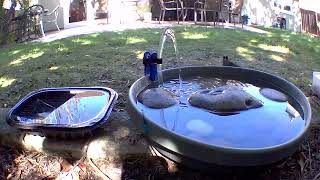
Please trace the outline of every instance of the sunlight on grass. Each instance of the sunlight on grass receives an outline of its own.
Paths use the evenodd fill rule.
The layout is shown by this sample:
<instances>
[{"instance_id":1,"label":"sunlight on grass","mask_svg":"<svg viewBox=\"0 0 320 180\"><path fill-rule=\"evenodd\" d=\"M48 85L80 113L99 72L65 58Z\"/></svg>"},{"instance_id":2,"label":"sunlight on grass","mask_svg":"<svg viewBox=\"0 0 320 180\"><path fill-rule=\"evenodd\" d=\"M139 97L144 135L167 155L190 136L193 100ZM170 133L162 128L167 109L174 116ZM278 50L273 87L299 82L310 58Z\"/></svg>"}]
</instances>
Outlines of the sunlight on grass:
<instances>
[{"instance_id":1,"label":"sunlight on grass","mask_svg":"<svg viewBox=\"0 0 320 180\"><path fill-rule=\"evenodd\" d=\"M58 48L57 47L57 52L64 52L69 50L70 49L66 47L63 45L61 46L60 44Z\"/></svg>"},{"instance_id":2,"label":"sunlight on grass","mask_svg":"<svg viewBox=\"0 0 320 180\"><path fill-rule=\"evenodd\" d=\"M240 56L244 57L245 58L250 61L253 61L254 60L253 56L255 53L247 48L239 47L237 47L236 50Z\"/></svg>"},{"instance_id":3,"label":"sunlight on grass","mask_svg":"<svg viewBox=\"0 0 320 180\"><path fill-rule=\"evenodd\" d=\"M10 78L1 77L0 80L0 87L7 87L11 85L15 80L16 82L16 79Z\"/></svg>"},{"instance_id":4,"label":"sunlight on grass","mask_svg":"<svg viewBox=\"0 0 320 180\"><path fill-rule=\"evenodd\" d=\"M290 35L284 34L281 35L282 40L287 41L291 40L290 39Z\"/></svg>"},{"instance_id":5,"label":"sunlight on grass","mask_svg":"<svg viewBox=\"0 0 320 180\"><path fill-rule=\"evenodd\" d=\"M30 42L4 48L0 50L0 99L0 107L13 106L18 100L20 95L26 94L32 90L45 87L76 86L88 86L105 85L99 78L110 80L107 85L116 89L123 94L127 94L128 88L123 88L129 79L129 85L141 75L142 61L145 50L157 51L160 36L164 29L154 29L127 30L120 32L106 32L72 37L51 42ZM295 35L285 31L269 29L270 34L262 34L250 32L217 28L195 27L173 27L176 34L180 53L183 58L183 65L221 65L221 57L227 55L244 67L252 67L264 71L274 72L302 87L303 90L309 90L310 79L309 75L315 69L320 69L320 40L300 34ZM165 60L164 69L179 66L175 60L173 44L170 42L165 45L164 56ZM296 78L296 72L302 72L305 74ZM289 38L289 42L282 40Z\"/></svg>"},{"instance_id":6,"label":"sunlight on grass","mask_svg":"<svg viewBox=\"0 0 320 180\"><path fill-rule=\"evenodd\" d=\"M135 51L136 57L138 60L143 59L144 53L145 52L140 51L136 51L136 53Z\"/></svg>"},{"instance_id":7,"label":"sunlight on grass","mask_svg":"<svg viewBox=\"0 0 320 180\"><path fill-rule=\"evenodd\" d=\"M272 33L268 33L267 36L269 38L273 38L274 34Z\"/></svg>"},{"instance_id":8,"label":"sunlight on grass","mask_svg":"<svg viewBox=\"0 0 320 180\"><path fill-rule=\"evenodd\" d=\"M314 47L314 51L317 53L319 53L320 51L320 45L318 45Z\"/></svg>"},{"instance_id":9,"label":"sunlight on grass","mask_svg":"<svg viewBox=\"0 0 320 180\"><path fill-rule=\"evenodd\" d=\"M89 36L95 38L98 37L98 33L94 34L92 34Z\"/></svg>"},{"instance_id":10,"label":"sunlight on grass","mask_svg":"<svg viewBox=\"0 0 320 180\"><path fill-rule=\"evenodd\" d=\"M204 39L208 38L208 35L204 33L200 33L186 32L182 32L184 33L180 33L182 34L184 39Z\"/></svg>"},{"instance_id":11,"label":"sunlight on grass","mask_svg":"<svg viewBox=\"0 0 320 180\"><path fill-rule=\"evenodd\" d=\"M39 51L39 49L36 49L31 52L27 54L22 55L22 56L17 59L16 59L9 63L9 65L21 65L25 60L37 58L43 55L44 53L43 51Z\"/></svg>"},{"instance_id":12,"label":"sunlight on grass","mask_svg":"<svg viewBox=\"0 0 320 180\"><path fill-rule=\"evenodd\" d=\"M272 54L271 56L270 54L271 59L272 59L276 61L281 62L286 61L283 57L276 55Z\"/></svg>"},{"instance_id":13,"label":"sunlight on grass","mask_svg":"<svg viewBox=\"0 0 320 180\"><path fill-rule=\"evenodd\" d=\"M80 43L82 45L89 45L94 43L90 40L86 39L82 39L78 38L79 39L73 39L72 42L76 43Z\"/></svg>"},{"instance_id":14,"label":"sunlight on grass","mask_svg":"<svg viewBox=\"0 0 320 180\"><path fill-rule=\"evenodd\" d=\"M52 71L59 69L59 67L55 66L53 66L48 69Z\"/></svg>"},{"instance_id":15,"label":"sunlight on grass","mask_svg":"<svg viewBox=\"0 0 320 180\"><path fill-rule=\"evenodd\" d=\"M126 44L131 44L142 43L147 42L146 39L137 37L129 37L127 40Z\"/></svg>"},{"instance_id":16,"label":"sunlight on grass","mask_svg":"<svg viewBox=\"0 0 320 180\"><path fill-rule=\"evenodd\" d=\"M280 53L287 54L291 53L290 49L286 47L280 46L273 46L265 44L259 44L258 47L264 50L269 51L276 52Z\"/></svg>"},{"instance_id":17,"label":"sunlight on grass","mask_svg":"<svg viewBox=\"0 0 320 180\"><path fill-rule=\"evenodd\" d=\"M14 55L19 53L20 52L22 51L20 50L16 50L9 52L9 55Z\"/></svg>"}]
</instances>

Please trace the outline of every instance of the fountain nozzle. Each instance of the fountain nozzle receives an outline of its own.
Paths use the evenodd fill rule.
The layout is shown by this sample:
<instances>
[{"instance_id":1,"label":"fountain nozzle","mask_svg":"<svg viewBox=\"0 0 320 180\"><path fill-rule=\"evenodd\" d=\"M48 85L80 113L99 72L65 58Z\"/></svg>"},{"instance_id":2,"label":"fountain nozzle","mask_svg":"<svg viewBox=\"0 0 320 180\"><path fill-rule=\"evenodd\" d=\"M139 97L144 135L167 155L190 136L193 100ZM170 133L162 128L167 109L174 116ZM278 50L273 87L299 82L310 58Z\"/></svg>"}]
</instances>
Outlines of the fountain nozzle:
<instances>
[{"instance_id":1,"label":"fountain nozzle","mask_svg":"<svg viewBox=\"0 0 320 180\"><path fill-rule=\"evenodd\" d=\"M152 81L156 81L157 79L157 66L158 64L162 64L162 59L158 58L157 53L155 52L145 52L143 58L144 69L144 73L146 76L149 75L149 79Z\"/></svg>"}]
</instances>

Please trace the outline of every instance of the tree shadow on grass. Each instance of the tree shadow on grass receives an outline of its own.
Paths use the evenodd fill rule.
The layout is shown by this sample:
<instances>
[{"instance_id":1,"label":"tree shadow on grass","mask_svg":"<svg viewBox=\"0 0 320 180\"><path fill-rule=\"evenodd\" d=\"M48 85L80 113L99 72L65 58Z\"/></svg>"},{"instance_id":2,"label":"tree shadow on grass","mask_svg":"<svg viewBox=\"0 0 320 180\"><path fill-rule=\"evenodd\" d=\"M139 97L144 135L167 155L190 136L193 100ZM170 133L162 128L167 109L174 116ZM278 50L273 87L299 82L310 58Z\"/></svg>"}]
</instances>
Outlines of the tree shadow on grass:
<instances>
[{"instance_id":1,"label":"tree shadow on grass","mask_svg":"<svg viewBox=\"0 0 320 180\"><path fill-rule=\"evenodd\" d=\"M108 86L120 92L120 101L124 101L129 86L139 77L143 75L143 66L140 60L144 51L157 51L161 29L141 29L118 32L106 32L69 38L48 43L28 43L5 49L0 55L0 91L1 107L13 105L20 98L30 91L45 87L78 86ZM222 56L227 55L234 61L244 67L248 67L273 73L289 80L307 92L310 82L310 78L312 70L320 68L320 64L316 60L320 54L319 50L320 44L319 40L302 35L279 30L267 29L270 33L266 34L261 34L250 32L217 28L195 27L191 26L184 28L180 27L174 28L177 38L179 51L182 58L180 65L221 65ZM166 44L164 52L164 68L177 67L179 63L175 58L171 42Z\"/></svg>"},{"instance_id":2,"label":"tree shadow on grass","mask_svg":"<svg viewBox=\"0 0 320 180\"><path fill-rule=\"evenodd\" d=\"M11 107L22 96L33 90L40 88L47 87L74 86L106 86L106 82L110 86L127 84L129 79L133 82L133 78L137 76L138 63L135 52L147 49L146 45L152 38L147 39L140 37L136 37L135 34L123 34L123 32L116 33L108 33L70 38L50 43L31 43L26 46L19 46L13 49L8 50L0 55L2 60L0 70L1 84L0 91L3 92L1 99L6 102L1 105L3 108L4 104ZM150 31L149 34L155 33ZM119 87L114 88L119 90Z\"/></svg>"}]
</instances>

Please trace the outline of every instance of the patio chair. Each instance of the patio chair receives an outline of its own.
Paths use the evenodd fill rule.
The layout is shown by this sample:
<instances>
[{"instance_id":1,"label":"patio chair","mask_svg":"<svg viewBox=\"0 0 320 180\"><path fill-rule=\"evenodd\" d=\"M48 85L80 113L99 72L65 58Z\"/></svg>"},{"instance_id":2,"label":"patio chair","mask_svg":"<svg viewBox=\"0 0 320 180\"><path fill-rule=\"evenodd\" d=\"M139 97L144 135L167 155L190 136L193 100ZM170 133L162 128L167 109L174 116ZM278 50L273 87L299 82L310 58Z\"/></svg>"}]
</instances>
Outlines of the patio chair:
<instances>
[{"instance_id":1,"label":"patio chair","mask_svg":"<svg viewBox=\"0 0 320 180\"><path fill-rule=\"evenodd\" d=\"M206 17L207 5L206 0L197 0L194 4L194 21L196 25L197 21L197 15L199 10L201 17L201 22L203 22L203 19L205 23L206 21Z\"/></svg>"},{"instance_id":2,"label":"patio chair","mask_svg":"<svg viewBox=\"0 0 320 180\"><path fill-rule=\"evenodd\" d=\"M184 22L183 7L183 2L180 0L174 0L168 1L162 0L158 0L160 6L160 10L159 23L164 20L165 15L166 11L176 11L177 19L179 25L179 19L182 15L182 19ZM180 15L179 13L180 10Z\"/></svg>"},{"instance_id":3,"label":"patio chair","mask_svg":"<svg viewBox=\"0 0 320 180\"><path fill-rule=\"evenodd\" d=\"M200 17L201 22L207 22L207 12L212 12L213 14L213 18L214 24L217 17L218 19L218 13L221 11L218 9L216 9L212 7L210 8L208 5L207 0L197 0L194 4L194 19L195 25L197 22L197 16L200 11L200 13L201 19ZM221 0L217 1L216 2L216 3L220 3Z\"/></svg>"},{"instance_id":4,"label":"patio chair","mask_svg":"<svg viewBox=\"0 0 320 180\"><path fill-rule=\"evenodd\" d=\"M237 20L237 23L241 23L242 25L242 29L243 27L243 22L241 13L242 7L242 5L240 5L233 7L230 3L229 6L229 21L233 22L234 23L234 27L235 25Z\"/></svg>"},{"instance_id":5,"label":"patio chair","mask_svg":"<svg viewBox=\"0 0 320 180\"><path fill-rule=\"evenodd\" d=\"M180 1L183 3L183 11L184 9L183 13L184 17L183 15L183 21L185 21L189 13L188 14L189 10L194 11L194 2L192 1L182 0L184 1Z\"/></svg>"},{"instance_id":6,"label":"patio chair","mask_svg":"<svg viewBox=\"0 0 320 180\"><path fill-rule=\"evenodd\" d=\"M47 20L43 22L46 23L54 23L56 26L58 31L60 31L60 29L58 25L57 21L59 14L59 10L60 6L59 5L57 6L50 12L43 15L48 18L47 19Z\"/></svg>"},{"instance_id":7,"label":"patio chair","mask_svg":"<svg viewBox=\"0 0 320 180\"><path fill-rule=\"evenodd\" d=\"M33 35L37 35L42 34L40 35L44 36L43 25L42 19L43 21L44 7L41 5L34 5L29 7L28 7L21 16L16 17L15 20L19 22L18 32L18 38L16 39L21 40L25 37L27 41L28 40L31 39L32 34Z\"/></svg>"}]
</instances>

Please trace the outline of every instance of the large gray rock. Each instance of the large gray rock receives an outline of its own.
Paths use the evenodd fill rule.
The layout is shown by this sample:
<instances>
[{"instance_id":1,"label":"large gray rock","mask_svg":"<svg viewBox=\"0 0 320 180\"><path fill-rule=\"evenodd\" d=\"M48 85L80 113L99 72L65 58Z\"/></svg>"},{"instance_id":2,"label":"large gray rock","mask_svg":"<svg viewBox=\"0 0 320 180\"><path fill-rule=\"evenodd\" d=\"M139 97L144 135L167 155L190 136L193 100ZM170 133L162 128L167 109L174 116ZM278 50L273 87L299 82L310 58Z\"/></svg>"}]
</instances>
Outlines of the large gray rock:
<instances>
[{"instance_id":1,"label":"large gray rock","mask_svg":"<svg viewBox=\"0 0 320 180\"><path fill-rule=\"evenodd\" d=\"M178 102L175 98L174 94L162 88L152 88L146 90L139 95L139 102L140 102L146 106L150 107L151 108L160 109L169 107L174 105Z\"/></svg>"},{"instance_id":2,"label":"large gray rock","mask_svg":"<svg viewBox=\"0 0 320 180\"><path fill-rule=\"evenodd\" d=\"M196 94L192 95L189 99L189 103L194 106L206 109L211 111L218 112L235 112L248 109L257 108L263 106L263 103L259 100L243 90L239 87L233 86L223 86L214 89L210 91L203 92Z\"/></svg>"}]
</instances>

